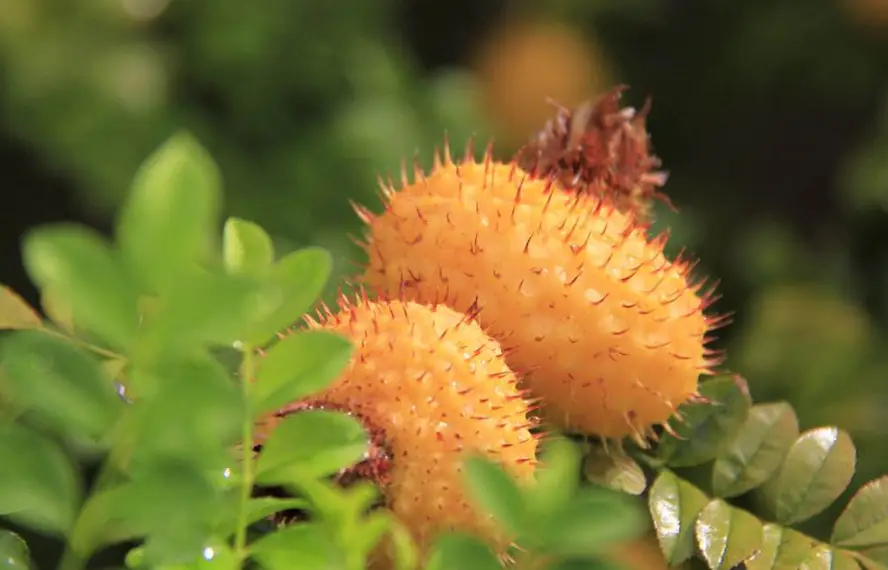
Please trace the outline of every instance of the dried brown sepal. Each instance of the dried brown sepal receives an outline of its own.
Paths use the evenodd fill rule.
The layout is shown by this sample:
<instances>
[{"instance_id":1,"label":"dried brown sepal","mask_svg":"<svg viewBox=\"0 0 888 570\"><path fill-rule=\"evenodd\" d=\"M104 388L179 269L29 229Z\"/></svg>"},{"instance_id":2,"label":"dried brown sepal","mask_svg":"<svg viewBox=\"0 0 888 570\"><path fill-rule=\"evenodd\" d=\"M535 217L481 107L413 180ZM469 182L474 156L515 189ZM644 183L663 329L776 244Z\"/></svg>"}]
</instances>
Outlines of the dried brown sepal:
<instances>
[{"instance_id":1,"label":"dried brown sepal","mask_svg":"<svg viewBox=\"0 0 888 570\"><path fill-rule=\"evenodd\" d=\"M639 112L631 107L620 108L619 101L627 86L621 85L596 100L586 102L572 111L552 102L557 108L556 116L522 148L515 154L515 160L523 170L540 177L554 177L565 190L595 194L611 202L621 211L632 214L640 223L651 222L651 200L658 199L675 209L668 197L659 191L667 179L667 173L657 170L661 165L661 160L652 154L645 122L651 107L650 97Z\"/></svg>"}]
</instances>

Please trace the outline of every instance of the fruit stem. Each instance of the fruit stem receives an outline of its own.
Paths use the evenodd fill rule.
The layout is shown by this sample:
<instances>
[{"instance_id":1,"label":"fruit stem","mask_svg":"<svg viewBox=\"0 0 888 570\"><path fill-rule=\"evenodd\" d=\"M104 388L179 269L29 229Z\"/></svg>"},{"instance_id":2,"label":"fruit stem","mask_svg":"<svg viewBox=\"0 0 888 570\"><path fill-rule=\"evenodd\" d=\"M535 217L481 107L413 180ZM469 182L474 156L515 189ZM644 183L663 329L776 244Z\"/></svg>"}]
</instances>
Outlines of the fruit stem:
<instances>
[{"instance_id":1,"label":"fruit stem","mask_svg":"<svg viewBox=\"0 0 888 570\"><path fill-rule=\"evenodd\" d=\"M240 368L241 385L248 412L244 419L242 427L242 460L241 491L238 512L238 518L235 541L235 552L240 568L248 555L247 544L248 506L252 492L254 475L253 470L253 426L250 402L249 388L254 372L254 348L250 345L245 345L241 348L243 356Z\"/></svg>"}]
</instances>

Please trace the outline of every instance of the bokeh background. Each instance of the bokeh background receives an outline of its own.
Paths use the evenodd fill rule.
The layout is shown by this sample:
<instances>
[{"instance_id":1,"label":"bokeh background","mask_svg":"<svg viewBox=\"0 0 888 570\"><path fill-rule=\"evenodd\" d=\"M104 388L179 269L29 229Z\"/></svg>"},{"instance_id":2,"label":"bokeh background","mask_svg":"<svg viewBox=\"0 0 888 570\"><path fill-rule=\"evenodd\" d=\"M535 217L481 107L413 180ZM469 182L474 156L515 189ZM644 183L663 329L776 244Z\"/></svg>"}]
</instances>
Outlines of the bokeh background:
<instances>
[{"instance_id":1,"label":"bokeh background","mask_svg":"<svg viewBox=\"0 0 888 570\"><path fill-rule=\"evenodd\" d=\"M175 130L189 129L209 148L224 173L229 213L258 221L273 233L281 251L316 243L335 252L340 277L361 257L347 236L361 232L348 200L376 205L376 176L399 170L401 158L416 153L426 167L446 130L456 151L474 132L482 142L494 137L498 156L505 158L553 113L546 97L571 107L622 82L632 86L623 101L636 106L654 96L649 126L655 150L671 174L666 189L682 213L659 212L659 224L673 228L673 248L683 247L701 258L700 273L720 280L723 297L715 309L736 312L735 323L720 333L719 344L728 350L727 367L748 377L756 400L789 399L798 409L803 428L834 422L850 430L860 446L859 471L853 486L888 471L888 99L888 0L438 0L0 0L0 279L36 303L36 293L20 268L19 237L26 228L49 221L78 219L105 231L138 163ZM808 531L823 537L835 509L808 524Z\"/></svg>"}]
</instances>

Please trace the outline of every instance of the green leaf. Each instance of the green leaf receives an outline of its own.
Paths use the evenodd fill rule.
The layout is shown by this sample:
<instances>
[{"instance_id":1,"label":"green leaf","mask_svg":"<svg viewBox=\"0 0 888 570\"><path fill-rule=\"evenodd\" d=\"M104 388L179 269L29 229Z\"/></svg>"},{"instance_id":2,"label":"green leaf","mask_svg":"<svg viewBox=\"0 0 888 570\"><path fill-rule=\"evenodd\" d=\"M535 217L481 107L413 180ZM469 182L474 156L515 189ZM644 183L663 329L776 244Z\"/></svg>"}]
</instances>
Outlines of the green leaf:
<instances>
[{"instance_id":1,"label":"green leaf","mask_svg":"<svg viewBox=\"0 0 888 570\"><path fill-rule=\"evenodd\" d=\"M859 561L860 565L866 570L888 570L888 546L880 546L863 550L855 554L855 558Z\"/></svg>"},{"instance_id":2,"label":"green leaf","mask_svg":"<svg viewBox=\"0 0 888 570\"><path fill-rule=\"evenodd\" d=\"M599 488L583 488L568 503L557 509L550 512L548 516L539 518L532 533L545 552L564 557L590 557L600 555L614 544L621 541L637 538L650 527L644 512L634 498L620 492Z\"/></svg>"},{"instance_id":3,"label":"green leaf","mask_svg":"<svg viewBox=\"0 0 888 570\"><path fill-rule=\"evenodd\" d=\"M274 261L274 247L270 237L261 226L252 222L236 218L229 218L225 224L223 232L223 250L224 264L229 273L261 276L266 274Z\"/></svg>"},{"instance_id":4,"label":"green leaf","mask_svg":"<svg viewBox=\"0 0 888 570\"><path fill-rule=\"evenodd\" d=\"M583 473L588 481L633 495L639 495L644 492L647 486L647 480L644 472L635 460L630 457L621 449L616 449L607 451L601 446L594 446L587 454L583 463Z\"/></svg>"},{"instance_id":5,"label":"green leaf","mask_svg":"<svg viewBox=\"0 0 888 570\"><path fill-rule=\"evenodd\" d=\"M485 512L490 514L513 535L520 535L524 531L526 515L522 494L515 481L501 466L484 457L478 456L471 456L466 459L464 476L466 480L468 493L475 503Z\"/></svg>"},{"instance_id":6,"label":"green leaf","mask_svg":"<svg viewBox=\"0 0 888 570\"><path fill-rule=\"evenodd\" d=\"M696 523L696 536L703 558L712 570L729 570L749 558L762 548L763 540L763 525L759 519L745 511L731 506L718 498L710 502L699 514Z\"/></svg>"},{"instance_id":7,"label":"green leaf","mask_svg":"<svg viewBox=\"0 0 888 570\"><path fill-rule=\"evenodd\" d=\"M783 401L778 403L759 404L752 407L745 422L731 444L723 455L716 459L713 469L713 491L716 496L731 497L743 494L762 484L772 476L779 468L793 443L799 435L799 427L796 415L791 406Z\"/></svg>"},{"instance_id":8,"label":"green leaf","mask_svg":"<svg viewBox=\"0 0 888 570\"><path fill-rule=\"evenodd\" d=\"M75 327L73 311L69 303L64 300L58 291L58 287L50 285L43 288L40 292L40 301L43 311L50 320L61 329L69 333L74 333Z\"/></svg>"},{"instance_id":9,"label":"green leaf","mask_svg":"<svg viewBox=\"0 0 888 570\"><path fill-rule=\"evenodd\" d=\"M828 507L847 487L855 470L856 452L853 442L847 433L835 427L823 427L803 433L791 447L778 474L762 487L765 498L772 510L777 521L785 525L793 524L806 520Z\"/></svg>"},{"instance_id":10,"label":"green leaf","mask_svg":"<svg viewBox=\"0 0 888 570\"><path fill-rule=\"evenodd\" d=\"M104 340L118 347L129 347L135 339L138 326L137 291L119 263L117 258L103 238L95 232L82 226L67 224L59 224L32 230L24 236L23 257L25 268L32 279L41 289L50 288L61 298L66 300L79 324L101 336Z\"/></svg>"},{"instance_id":11,"label":"green leaf","mask_svg":"<svg viewBox=\"0 0 888 570\"><path fill-rule=\"evenodd\" d=\"M129 194L119 213L117 228L117 241L125 258L150 292L161 292L175 283L208 253L209 242L218 225L221 199L220 177L213 160L194 138L183 132L170 138L143 163L136 174Z\"/></svg>"},{"instance_id":12,"label":"green leaf","mask_svg":"<svg viewBox=\"0 0 888 570\"><path fill-rule=\"evenodd\" d=\"M53 442L16 424L0 424L0 487L0 516L7 516L37 530L66 532L73 521L79 501L81 490L75 470L70 460Z\"/></svg>"},{"instance_id":13,"label":"green leaf","mask_svg":"<svg viewBox=\"0 0 888 570\"><path fill-rule=\"evenodd\" d=\"M738 376L713 379L702 384L700 390L701 395L713 401L712 405L689 404L681 407L680 412L684 414L686 421L675 428L678 437L666 434L659 448L659 455L667 464L676 467L688 467L702 464L715 458L728 445L746 419L751 404L751 400L745 380Z\"/></svg>"},{"instance_id":14,"label":"green leaf","mask_svg":"<svg viewBox=\"0 0 888 570\"><path fill-rule=\"evenodd\" d=\"M683 563L695 552L695 522L698 515L710 500L699 489L679 478L671 471L663 470L652 485L649 494L649 509L661 548L668 563L673 566Z\"/></svg>"},{"instance_id":15,"label":"green leaf","mask_svg":"<svg viewBox=\"0 0 888 570\"><path fill-rule=\"evenodd\" d=\"M526 495L528 506L534 516L546 514L567 504L572 498L579 485L580 464L581 458L579 448L575 443L561 437L551 439L545 443L540 458L540 466L536 473L534 485L527 490Z\"/></svg>"},{"instance_id":16,"label":"green leaf","mask_svg":"<svg viewBox=\"0 0 888 570\"><path fill-rule=\"evenodd\" d=\"M174 463L158 464L152 468L139 471L134 480L114 490L113 515L133 530L137 535L146 537L145 560L147 564L171 564L192 562L210 538L211 524L221 504L214 488L200 470Z\"/></svg>"},{"instance_id":17,"label":"green leaf","mask_svg":"<svg viewBox=\"0 0 888 570\"><path fill-rule=\"evenodd\" d=\"M884 476L866 484L856 493L835 523L831 539L832 544L859 547L888 543L888 476Z\"/></svg>"},{"instance_id":18,"label":"green leaf","mask_svg":"<svg viewBox=\"0 0 888 570\"><path fill-rule=\"evenodd\" d=\"M18 535L10 531L0 529L0 570L28 570L32 567L32 563L28 546L24 539Z\"/></svg>"},{"instance_id":19,"label":"green leaf","mask_svg":"<svg viewBox=\"0 0 888 570\"><path fill-rule=\"evenodd\" d=\"M326 250L315 247L308 247L291 253L282 258L272 269L270 277L273 283L279 286L285 293L285 297L280 308L271 315L252 327L250 334L245 339L248 343L257 346L264 346L274 339L278 332L293 326L315 302L325 287L332 270L332 258Z\"/></svg>"},{"instance_id":20,"label":"green leaf","mask_svg":"<svg viewBox=\"0 0 888 570\"><path fill-rule=\"evenodd\" d=\"M257 483L262 484L286 484L295 480L316 478L330 475L359 461L369 449L368 436L360 423L352 417L343 413L320 410L307 410L290 415L277 426L263 445L257 468Z\"/></svg>"},{"instance_id":21,"label":"green leaf","mask_svg":"<svg viewBox=\"0 0 888 570\"><path fill-rule=\"evenodd\" d=\"M252 325L278 310L281 306L283 292L275 286L247 277L207 274L194 274L170 293L167 303L152 323L150 337L157 347L168 350L173 349L183 352L192 347L202 347L206 345L230 345L242 338Z\"/></svg>"},{"instance_id":22,"label":"green leaf","mask_svg":"<svg viewBox=\"0 0 888 570\"><path fill-rule=\"evenodd\" d=\"M858 570L861 568L854 559L847 554L833 549L827 545L820 545L812 550L804 561L798 566L799 570Z\"/></svg>"},{"instance_id":23,"label":"green leaf","mask_svg":"<svg viewBox=\"0 0 888 570\"><path fill-rule=\"evenodd\" d=\"M7 330L39 328L43 326L42 318L22 297L9 287L0 284L0 330Z\"/></svg>"},{"instance_id":24,"label":"green leaf","mask_svg":"<svg viewBox=\"0 0 888 570\"><path fill-rule=\"evenodd\" d=\"M137 400L133 408L137 415L138 440L132 459L134 468L160 460L176 459L209 468L218 466L219 461L225 461L228 448L239 441L242 423L246 417L246 405L241 392L221 364L208 356L195 355L190 358L163 362L150 376L157 389L156 393Z\"/></svg>"},{"instance_id":25,"label":"green leaf","mask_svg":"<svg viewBox=\"0 0 888 570\"><path fill-rule=\"evenodd\" d=\"M5 339L0 356L13 401L22 408L34 410L49 420L64 433L91 438L100 438L110 431L122 412L124 405L111 384L104 376L97 360L90 355L68 343L39 331L20 331Z\"/></svg>"},{"instance_id":26,"label":"green leaf","mask_svg":"<svg viewBox=\"0 0 888 570\"><path fill-rule=\"evenodd\" d=\"M211 540L206 545L201 547L199 554L195 555L193 560L180 564L169 564L162 566L163 570L236 570L240 568L240 564L231 548L223 542L218 540ZM145 565L145 547L137 547L129 551L125 558L126 567L133 570L141 568L150 568Z\"/></svg>"},{"instance_id":27,"label":"green leaf","mask_svg":"<svg viewBox=\"0 0 888 570\"><path fill-rule=\"evenodd\" d=\"M319 523L305 523L286 527L273 533L264 536L251 545L250 550L253 558L266 570L286 570L293 567L294 561L298 561L299 570L331 570L345 567L345 551L332 537L327 527Z\"/></svg>"},{"instance_id":28,"label":"green leaf","mask_svg":"<svg viewBox=\"0 0 888 570\"><path fill-rule=\"evenodd\" d=\"M426 570L501 570L502 566L496 556L487 545L477 537L461 533L449 533L440 536L435 540L431 549Z\"/></svg>"},{"instance_id":29,"label":"green leaf","mask_svg":"<svg viewBox=\"0 0 888 570\"><path fill-rule=\"evenodd\" d=\"M819 546L818 542L794 530L782 527L778 524L766 523L763 527L763 538L761 550L746 562L747 570L772 570L797 569L808 560L815 548Z\"/></svg>"},{"instance_id":30,"label":"green leaf","mask_svg":"<svg viewBox=\"0 0 888 570\"><path fill-rule=\"evenodd\" d=\"M247 509L247 524L252 524L260 521L273 515L284 511L295 510L309 511L312 505L305 499L289 498L261 497L251 499L248 504Z\"/></svg>"},{"instance_id":31,"label":"green leaf","mask_svg":"<svg viewBox=\"0 0 888 570\"><path fill-rule=\"evenodd\" d=\"M331 384L343 372L353 353L353 346L348 340L340 335L321 330L296 332L276 344L267 352L258 369L255 382L251 386L254 416L277 410L290 403L317 392Z\"/></svg>"}]
</instances>

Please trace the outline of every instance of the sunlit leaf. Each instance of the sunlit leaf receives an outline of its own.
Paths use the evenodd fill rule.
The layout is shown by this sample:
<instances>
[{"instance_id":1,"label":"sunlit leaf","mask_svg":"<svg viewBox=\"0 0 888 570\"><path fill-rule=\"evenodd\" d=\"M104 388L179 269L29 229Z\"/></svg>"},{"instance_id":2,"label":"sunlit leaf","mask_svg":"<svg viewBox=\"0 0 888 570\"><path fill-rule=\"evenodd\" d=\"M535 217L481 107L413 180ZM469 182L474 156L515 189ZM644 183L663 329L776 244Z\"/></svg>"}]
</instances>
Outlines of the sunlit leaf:
<instances>
[{"instance_id":1,"label":"sunlit leaf","mask_svg":"<svg viewBox=\"0 0 888 570\"><path fill-rule=\"evenodd\" d=\"M834 549L826 545L819 545L813 549L802 563L798 566L799 570L859 570L860 567L854 559L846 553Z\"/></svg>"},{"instance_id":2,"label":"sunlit leaf","mask_svg":"<svg viewBox=\"0 0 888 570\"><path fill-rule=\"evenodd\" d=\"M257 482L261 484L280 484L293 482L294 479L323 477L334 473L355 463L363 457L369 447L368 436L361 424L354 418L345 414L321 410L307 410L290 415L277 426L263 445L257 468Z\"/></svg>"},{"instance_id":3,"label":"sunlit leaf","mask_svg":"<svg viewBox=\"0 0 888 570\"><path fill-rule=\"evenodd\" d=\"M751 404L751 400L745 380L738 376L713 379L702 384L699 391L701 395L713 401L712 405L691 404L682 406L680 411L685 415L686 421L674 427L679 437L666 434L659 448L660 457L671 466L682 467L698 465L713 459L728 445L746 419Z\"/></svg>"},{"instance_id":4,"label":"sunlit leaf","mask_svg":"<svg viewBox=\"0 0 888 570\"><path fill-rule=\"evenodd\" d=\"M521 492L513 478L499 465L481 456L470 456L465 463L465 476L468 492L477 505L485 512L493 515L497 522L516 535L522 533L525 523L525 509Z\"/></svg>"},{"instance_id":5,"label":"sunlit leaf","mask_svg":"<svg viewBox=\"0 0 888 570\"><path fill-rule=\"evenodd\" d=\"M151 292L158 292L173 284L209 251L209 239L216 230L221 202L220 176L212 159L194 138L184 132L173 136L143 162L135 176L131 189L120 211L117 226L117 240L125 259Z\"/></svg>"},{"instance_id":6,"label":"sunlit leaf","mask_svg":"<svg viewBox=\"0 0 888 570\"><path fill-rule=\"evenodd\" d=\"M595 446L587 454L583 462L583 473L588 481L610 488L634 495L639 495L644 492L647 486L646 476L638 463L619 449L606 451L602 446Z\"/></svg>"},{"instance_id":7,"label":"sunlit leaf","mask_svg":"<svg viewBox=\"0 0 888 570\"><path fill-rule=\"evenodd\" d=\"M323 389L338 377L350 360L353 350L352 344L345 338L340 335L325 331L319 330L294 333L273 346L262 360L256 375L256 381L251 387L254 416L279 409L285 405Z\"/></svg>"},{"instance_id":8,"label":"sunlit leaf","mask_svg":"<svg viewBox=\"0 0 888 570\"><path fill-rule=\"evenodd\" d=\"M888 543L888 476L884 476L866 484L856 493L835 523L831 539L832 544L846 546L869 546Z\"/></svg>"},{"instance_id":9,"label":"sunlit leaf","mask_svg":"<svg viewBox=\"0 0 888 570\"><path fill-rule=\"evenodd\" d=\"M11 397L17 405L37 412L54 423L62 432L90 438L100 438L110 430L122 411L123 405L110 382L105 378L96 359L69 343L38 331L20 331L5 339L0 350L0 357Z\"/></svg>"},{"instance_id":10,"label":"sunlit leaf","mask_svg":"<svg viewBox=\"0 0 888 570\"><path fill-rule=\"evenodd\" d=\"M315 247L308 247L291 253L280 259L271 271L270 279L284 291L285 297L280 308L257 324L252 327L251 331L244 340L253 345L264 346L279 332L296 324L305 313L314 303L325 287L332 270L332 259L328 251Z\"/></svg>"},{"instance_id":11,"label":"sunlit leaf","mask_svg":"<svg viewBox=\"0 0 888 570\"><path fill-rule=\"evenodd\" d=\"M677 565L685 561L695 552L695 522L697 517L710 500L699 489L684 481L668 470L663 470L651 487L648 500L649 508L660 545L666 559L670 565Z\"/></svg>"},{"instance_id":12,"label":"sunlit leaf","mask_svg":"<svg viewBox=\"0 0 888 570\"><path fill-rule=\"evenodd\" d=\"M0 284L0 330L40 328L42 325L42 318L20 295L10 288Z\"/></svg>"},{"instance_id":13,"label":"sunlit leaf","mask_svg":"<svg viewBox=\"0 0 888 570\"><path fill-rule=\"evenodd\" d=\"M332 537L327 527L319 523L304 523L306 524L291 525L260 538L251 545L252 558L265 570L285 570L293 567L297 559L300 570L328 570L345 567L345 552Z\"/></svg>"},{"instance_id":14,"label":"sunlit leaf","mask_svg":"<svg viewBox=\"0 0 888 570\"><path fill-rule=\"evenodd\" d=\"M734 507L718 499L710 502L698 515L695 532L701 553L711 569L729 570L741 562L748 559L763 546L763 530L761 520L745 511Z\"/></svg>"},{"instance_id":15,"label":"sunlit leaf","mask_svg":"<svg viewBox=\"0 0 888 570\"><path fill-rule=\"evenodd\" d=\"M28 546L24 539L18 535L8 530L0 530L0 570L30 570L32 563Z\"/></svg>"},{"instance_id":16,"label":"sunlit leaf","mask_svg":"<svg viewBox=\"0 0 888 570\"><path fill-rule=\"evenodd\" d=\"M730 497L742 494L760 485L773 475L780 466L793 443L799 435L798 421L795 413L791 406L784 402L755 405L751 408L745 422L726 451L716 459L713 469L713 491L716 496Z\"/></svg>"},{"instance_id":17,"label":"sunlit leaf","mask_svg":"<svg viewBox=\"0 0 888 570\"><path fill-rule=\"evenodd\" d=\"M783 524L794 524L810 518L828 507L847 487L855 470L856 458L855 446L847 433L835 427L822 427L803 433L791 447L778 474L766 483L762 489L777 521Z\"/></svg>"},{"instance_id":18,"label":"sunlit leaf","mask_svg":"<svg viewBox=\"0 0 888 570\"><path fill-rule=\"evenodd\" d=\"M117 257L103 238L95 232L82 226L67 224L58 224L30 231L24 238L23 253L24 264L31 278L41 289L50 288L69 304L78 323L87 329L96 333L106 341L118 347L128 347L134 341L138 326L137 291L118 261Z\"/></svg>"},{"instance_id":19,"label":"sunlit leaf","mask_svg":"<svg viewBox=\"0 0 888 570\"><path fill-rule=\"evenodd\" d=\"M270 237L261 226L252 222L236 218L229 218L225 224L223 232L223 253L225 268L233 274L266 275L274 260L274 247Z\"/></svg>"},{"instance_id":20,"label":"sunlit leaf","mask_svg":"<svg viewBox=\"0 0 888 570\"><path fill-rule=\"evenodd\" d=\"M494 553L479 539L470 535L459 533L448 533L438 537L433 544L426 570L500 570L502 566Z\"/></svg>"},{"instance_id":21,"label":"sunlit leaf","mask_svg":"<svg viewBox=\"0 0 888 570\"><path fill-rule=\"evenodd\" d=\"M751 559L746 562L747 570L772 570L797 569L809 559L814 551L820 544L816 541L796 531L771 523L766 523L763 527L763 538L761 550Z\"/></svg>"},{"instance_id":22,"label":"sunlit leaf","mask_svg":"<svg viewBox=\"0 0 888 570\"><path fill-rule=\"evenodd\" d=\"M7 516L31 527L52 532L66 532L73 521L81 491L78 478L71 461L53 442L16 424L0 424L0 512L0 516Z\"/></svg>"}]
</instances>

